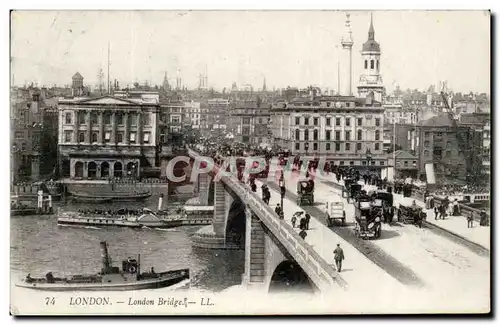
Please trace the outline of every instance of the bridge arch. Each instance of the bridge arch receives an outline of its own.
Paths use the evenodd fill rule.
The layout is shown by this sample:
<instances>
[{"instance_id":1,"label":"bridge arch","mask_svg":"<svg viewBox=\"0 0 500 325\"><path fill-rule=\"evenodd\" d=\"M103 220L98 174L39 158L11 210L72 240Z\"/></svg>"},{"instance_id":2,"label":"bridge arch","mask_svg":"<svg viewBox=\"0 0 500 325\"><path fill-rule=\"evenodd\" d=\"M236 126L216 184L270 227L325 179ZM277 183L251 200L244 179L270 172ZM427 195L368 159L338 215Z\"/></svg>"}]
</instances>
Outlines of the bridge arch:
<instances>
[{"instance_id":1,"label":"bridge arch","mask_svg":"<svg viewBox=\"0 0 500 325\"><path fill-rule=\"evenodd\" d=\"M309 278L306 273L295 261L285 260L278 265L274 271L269 284L269 292L272 293L292 292L314 293L315 287L313 283Z\"/></svg>"},{"instance_id":2,"label":"bridge arch","mask_svg":"<svg viewBox=\"0 0 500 325\"><path fill-rule=\"evenodd\" d=\"M226 226L225 234L226 238L226 245L230 246L234 246L244 250L245 246L246 222L245 205L240 199L236 199L238 200L233 201L228 211L227 221Z\"/></svg>"}]
</instances>

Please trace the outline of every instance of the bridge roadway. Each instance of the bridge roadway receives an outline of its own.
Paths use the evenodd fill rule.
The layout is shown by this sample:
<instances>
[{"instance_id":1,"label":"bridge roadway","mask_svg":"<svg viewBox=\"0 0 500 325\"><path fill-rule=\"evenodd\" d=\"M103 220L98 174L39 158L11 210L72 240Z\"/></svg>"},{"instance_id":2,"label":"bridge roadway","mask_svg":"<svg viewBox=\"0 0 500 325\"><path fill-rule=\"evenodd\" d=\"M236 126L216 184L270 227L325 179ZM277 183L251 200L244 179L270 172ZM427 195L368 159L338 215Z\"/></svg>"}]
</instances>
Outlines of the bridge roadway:
<instances>
[{"instance_id":1,"label":"bridge roadway","mask_svg":"<svg viewBox=\"0 0 500 325\"><path fill-rule=\"evenodd\" d=\"M331 180L324 181L316 179L315 197L316 205L301 207L322 223L326 222L324 204L328 201L343 200L346 209L347 227L335 226L332 230L386 272L402 283L419 286L426 290L437 290L448 293L450 297L459 297L483 306L488 305L490 282L489 258L479 255L448 237L443 237L428 229L421 229L411 225L403 225L396 222L391 226L383 224L382 237L377 240L364 240L356 238L352 229L352 225L354 221L354 207L341 197L341 193L338 187L332 187ZM295 203L296 182L298 178L288 174L286 178L287 196ZM273 195L279 197L279 190L277 184L268 184L274 191ZM349 268L349 257L346 255L345 267Z\"/></svg>"},{"instance_id":2,"label":"bridge roadway","mask_svg":"<svg viewBox=\"0 0 500 325\"><path fill-rule=\"evenodd\" d=\"M344 289L348 289L348 284L325 259L320 256L313 247L303 240L289 224L282 220L278 219L273 209L264 203L259 196L250 191L249 187L239 182L236 176L231 175L221 177L220 181L230 188L263 223L272 234L306 273L310 279L320 291L325 293L337 291L335 287L339 286ZM195 151L188 148L188 155L196 160L202 157ZM216 175L220 170L216 165L213 171Z\"/></svg>"}]
</instances>

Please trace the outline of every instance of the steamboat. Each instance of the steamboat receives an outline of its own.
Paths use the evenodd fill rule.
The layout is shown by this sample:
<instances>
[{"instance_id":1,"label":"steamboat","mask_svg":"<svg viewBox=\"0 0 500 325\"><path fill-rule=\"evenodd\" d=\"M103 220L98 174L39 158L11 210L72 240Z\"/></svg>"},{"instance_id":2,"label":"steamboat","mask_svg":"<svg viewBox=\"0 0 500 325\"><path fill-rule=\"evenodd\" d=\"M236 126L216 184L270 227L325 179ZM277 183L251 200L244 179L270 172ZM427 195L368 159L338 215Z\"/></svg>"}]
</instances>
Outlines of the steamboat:
<instances>
[{"instance_id":1,"label":"steamboat","mask_svg":"<svg viewBox=\"0 0 500 325\"><path fill-rule=\"evenodd\" d=\"M108 253L108 246L106 242L100 242L101 249L102 265L101 272L93 275L75 275L68 278L57 278L49 271L44 278L32 278L29 273L24 282L15 285L18 287L50 291L125 291L162 288L168 287L189 279L189 269L181 269L156 273L153 268L148 272L141 272L140 255L135 259L131 259L123 260L121 269L112 265L111 259Z\"/></svg>"},{"instance_id":2,"label":"steamboat","mask_svg":"<svg viewBox=\"0 0 500 325\"><path fill-rule=\"evenodd\" d=\"M171 228L189 225L209 225L212 221L211 216L202 216L188 219L187 215L182 216L178 210L175 215L169 216L168 211L163 210L155 212L147 208L144 208L139 210L121 209L117 211L93 210L76 212L70 211L59 212L58 223L60 225L95 226L111 226L137 228Z\"/></svg>"}]
</instances>

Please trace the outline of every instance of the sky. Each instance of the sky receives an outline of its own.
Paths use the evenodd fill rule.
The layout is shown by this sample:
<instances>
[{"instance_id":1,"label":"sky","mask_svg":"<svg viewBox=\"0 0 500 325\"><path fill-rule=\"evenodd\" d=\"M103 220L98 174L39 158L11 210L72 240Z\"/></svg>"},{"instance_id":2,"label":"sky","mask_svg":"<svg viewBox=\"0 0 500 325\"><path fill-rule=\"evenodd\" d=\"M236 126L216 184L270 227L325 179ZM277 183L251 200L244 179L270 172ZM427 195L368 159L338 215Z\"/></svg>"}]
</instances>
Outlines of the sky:
<instances>
[{"instance_id":1,"label":"sky","mask_svg":"<svg viewBox=\"0 0 500 325\"><path fill-rule=\"evenodd\" d=\"M255 89L261 88L265 77L268 89L290 86L304 87L314 85L347 93L349 69L348 52L341 47L340 40L346 34L345 12L339 11L13 11L11 17L11 79L15 85L34 82L40 85L68 85L77 70L84 78L84 84L98 84L98 72L102 68L106 79L107 71L108 41L111 55L110 78L119 80L121 86L131 85L135 82L161 84L166 71L171 84L180 76L185 86L192 88L198 86L198 75L207 69L209 86L219 90L236 82L238 86L251 83ZM445 79L454 92L490 92L490 17L487 11L350 11L353 40L353 91L357 85L362 68L361 48L367 37L372 12L376 39L381 45L381 74L388 92L396 87L425 90Z\"/></svg>"}]
</instances>

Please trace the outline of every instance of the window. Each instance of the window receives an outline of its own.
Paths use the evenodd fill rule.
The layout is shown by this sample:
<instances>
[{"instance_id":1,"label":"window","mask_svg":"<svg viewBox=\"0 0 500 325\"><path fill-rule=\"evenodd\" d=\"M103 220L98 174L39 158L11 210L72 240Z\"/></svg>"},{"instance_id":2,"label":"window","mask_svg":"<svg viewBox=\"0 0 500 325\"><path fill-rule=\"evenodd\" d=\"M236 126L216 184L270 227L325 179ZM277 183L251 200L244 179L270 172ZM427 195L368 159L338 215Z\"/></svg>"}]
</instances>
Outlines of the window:
<instances>
[{"instance_id":1,"label":"window","mask_svg":"<svg viewBox=\"0 0 500 325\"><path fill-rule=\"evenodd\" d=\"M313 150L318 150L318 143L313 143Z\"/></svg>"},{"instance_id":2,"label":"window","mask_svg":"<svg viewBox=\"0 0 500 325\"><path fill-rule=\"evenodd\" d=\"M361 141L362 139L362 130L358 130L357 133L357 140Z\"/></svg>"},{"instance_id":3,"label":"window","mask_svg":"<svg viewBox=\"0 0 500 325\"><path fill-rule=\"evenodd\" d=\"M262 118L259 118L258 123L261 124L262 124Z\"/></svg>"},{"instance_id":4,"label":"window","mask_svg":"<svg viewBox=\"0 0 500 325\"><path fill-rule=\"evenodd\" d=\"M23 139L24 137L24 132L20 131L16 131L15 134L15 138L19 139Z\"/></svg>"},{"instance_id":5,"label":"window","mask_svg":"<svg viewBox=\"0 0 500 325\"><path fill-rule=\"evenodd\" d=\"M416 167L416 161L414 161L412 162L414 167Z\"/></svg>"},{"instance_id":6,"label":"window","mask_svg":"<svg viewBox=\"0 0 500 325\"><path fill-rule=\"evenodd\" d=\"M92 112L90 116L91 120L91 124L97 124L98 122L98 117L97 113L93 112Z\"/></svg>"},{"instance_id":7,"label":"window","mask_svg":"<svg viewBox=\"0 0 500 325\"><path fill-rule=\"evenodd\" d=\"M85 124L85 112L78 112L78 122L80 125Z\"/></svg>"},{"instance_id":8,"label":"window","mask_svg":"<svg viewBox=\"0 0 500 325\"><path fill-rule=\"evenodd\" d=\"M295 140L300 140L300 131L301 130L297 129L295 131Z\"/></svg>"},{"instance_id":9,"label":"window","mask_svg":"<svg viewBox=\"0 0 500 325\"><path fill-rule=\"evenodd\" d=\"M119 143L123 143L123 132L118 132L116 135L116 142Z\"/></svg>"},{"instance_id":10,"label":"window","mask_svg":"<svg viewBox=\"0 0 500 325\"><path fill-rule=\"evenodd\" d=\"M341 149L340 143L336 143L335 145L335 149L336 151L340 151Z\"/></svg>"},{"instance_id":11,"label":"window","mask_svg":"<svg viewBox=\"0 0 500 325\"><path fill-rule=\"evenodd\" d=\"M129 116L130 118L130 125L132 126L136 126L137 124L137 115L133 114L135 115L131 115Z\"/></svg>"},{"instance_id":12,"label":"window","mask_svg":"<svg viewBox=\"0 0 500 325\"><path fill-rule=\"evenodd\" d=\"M349 163L351 166L354 165L354 161L350 161Z\"/></svg>"},{"instance_id":13,"label":"window","mask_svg":"<svg viewBox=\"0 0 500 325\"><path fill-rule=\"evenodd\" d=\"M364 69L367 69L368 67L368 62L366 59L364 62Z\"/></svg>"},{"instance_id":14,"label":"window","mask_svg":"<svg viewBox=\"0 0 500 325\"><path fill-rule=\"evenodd\" d=\"M166 137L165 134L161 134L160 137L160 143L162 144L166 143L165 142Z\"/></svg>"},{"instance_id":15,"label":"window","mask_svg":"<svg viewBox=\"0 0 500 325\"><path fill-rule=\"evenodd\" d=\"M150 114L146 113L142 115L143 123L143 125L147 126L151 125L151 119Z\"/></svg>"},{"instance_id":16,"label":"window","mask_svg":"<svg viewBox=\"0 0 500 325\"><path fill-rule=\"evenodd\" d=\"M130 135L130 143L136 143L136 134L135 132L131 132Z\"/></svg>"},{"instance_id":17,"label":"window","mask_svg":"<svg viewBox=\"0 0 500 325\"><path fill-rule=\"evenodd\" d=\"M326 143L326 149L327 151L331 150L331 146L330 143Z\"/></svg>"},{"instance_id":18,"label":"window","mask_svg":"<svg viewBox=\"0 0 500 325\"><path fill-rule=\"evenodd\" d=\"M375 150L380 150L380 143L375 143Z\"/></svg>"},{"instance_id":19,"label":"window","mask_svg":"<svg viewBox=\"0 0 500 325\"><path fill-rule=\"evenodd\" d=\"M362 118L358 118L357 120L357 124L358 126L362 126Z\"/></svg>"},{"instance_id":20,"label":"window","mask_svg":"<svg viewBox=\"0 0 500 325\"><path fill-rule=\"evenodd\" d=\"M174 123L180 123L180 116L179 116L175 115L177 116L172 116L171 118L171 122Z\"/></svg>"},{"instance_id":21,"label":"window","mask_svg":"<svg viewBox=\"0 0 500 325\"><path fill-rule=\"evenodd\" d=\"M64 131L64 142L71 142L72 138L72 131Z\"/></svg>"},{"instance_id":22,"label":"window","mask_svg":"<svg viewBox=\"0 0 500 325\"><path fill-rule=\"evenodd\" d=\"M65 124L72 124L72 114L71 112L67 112L65 115Z\"/></svg>"},{"instance_id":23,"label":"window","mask_svg":"<svg viewBox=\"0 0 500 325\"><path fill-rule=\"evenodd\" d=\"M309 119L310 118L306 117L304 119L304 125L309 125Z\"/></svg>"},{"instance_id":24,"label":"window","mask_svg":"<svg viewBox=\"0 0 500 325\"><path fill-rule=\"evenodd\" d=\"M445 156L448 157L452 156L451 155L451 151L449 150L448 150L445 152Z\"/></svg>"},{"instance_id":25,"label":"window","mask_svg":"<svg viewBox=\"0 0 500 325\"><path fill-rule=\"evenodd\" d=\"M315 117L313 121L314 125L317 126L318 124L319 119L316 117Z\"/></svg>"},{"instance_id":26,"label":"window","mask_svg":"<svg viewBox=\"0 0 500 325\"><path fill-rule=\"evenodd\" d=\"M91 136L92 136L92 141L90 142L94 143L97 143L98 141L98 136L97 132L93 132Z\"/></svg>"},{"instance_id":27,"label":"window","mask_svg":"<svg viewBox=\"0 0 500 325\"><path fill-rule=\"evenodd\" d=\"M108 143L110 142L110 138L111 134L110 132L105 132L104 141L104 143Z\"/></svg>"},{"instance_id":28,"label":"window","mask_svg":"<svg viewBox=\"0 0 500 325\"><path fill-rule=\"evenodd\" d=\"M295 125L300 125L300 117L295 117Z\"/></svg>"},{"instance_id":29,"label":"window","mask_svg":"<svg viewBox=\"0 0 500 325\"><path fill-rule=\"evenodd\" d=\"M375 165L375 161L371 161L371 165Z\"/></svg>"},{"instance_id":30,"label":"window","mask_svg":"<svg viewBox=\"0 0 500 325\"><path fill-rule=\"evenodd\" d=\"M437 131L436 136L441 137L442 137L443 133L442 132L438 132Z\"/></svg>"},{"instance_id":31,"label":"window","mask_svg":"<svg viewBox=\"0 0 500 325\"><path fill-rule=\"evenodd\" d=\"M21 145L21 149L22 151L26 151L27 147L27 145L24 141Z\"/></svg>"},{"instance_id":32,"label":"window","mask_svg":"<svg viewBox=\"0 0 500 325\"><path fill-rule=\"evenodd\" d=\"M242 120L242 124L250 124L250 118L243 118Z\"/></svg>"},{"instance_id":33,"label":"window","mask_svg":"<svg viewBox=\"0 0 500 325\"><path fill-rule=\"evenodd\" d=\"M304 130L304 140L307 140L305 141L309 140L309 131L308 130Z\"/></svg>"},{"instance_id":34,"label":"window","mask_svg":"<svg viewBox=\"0 0 500 325\"><path fill-rule=\"evenodd\" d=\"M326 130L326 135L325 133L326 139L327 140L331 140L331 130Z\"/></svg>"},{"instance_id":35,"label":"window","mask_svg":"<svg viewBox=\"0 0 500 325\"><path fill-rule=\"evenodd\" d=\"M116 121L118 125L123 125L124 123L124 121L123 114L120 113L116 115Z\"/></svg>"},{"instance_id":36,"label":"window","mask_svg":"<svg viewBox=\"0 0 500 325\"><path fill-rule=\"evenodd\" d=\"M374 60L370 60L370 69L374 69Z\"/></svg>"},{"instance_id":37,"label":"window","mask_svg":"<svg viewBox=\"0 0 500 325\"><path fill-rule=\"evenodd\" d=\"M362 144L361 143L357 143L356 146L356 150L359 151L362 149Z\"/></svg>"},{"instance_id":38,"label":"window","mask_svg":"<svg viewBox=\"0 0 500 325\"><path fill-rule=\"evenodd\" d=\"M329 107L331 106L331 102L326 102L326 106Z\"/></svg>"},{"instance_id":39,"label":"window","mask_svg":"<svg viewBox=\"0 0 500 325\"><path fill-rule=\"evenodd\" d=\"M346 151L350 151L350 146L351 148L350 143L346 143L345 145L345 149Z\"/></svg>"},{"instance_id":40,"label":"window","mask_svg":"<svg viewBox=\"0 0 500 325\"><path fill-rule=\"evenodd\" d=\"M339 117L337 117L336 120L336 126L340 126L341 121Z\"/></svg>"},{"instance_id":41,"label":"window","mask_svg":"<svg viewBox=\"0 0 500 325\"><path fill-rule=\"evenodd\" d=\"M339 165L344 165L344 161L340 161Z\"/></svg>"},{"instance_id":42,"label":"window","mask_svg":"<svg viewBox=\"0 0 500 325\"><path fill-rule=\"evenodd\" d=\"M335 140L339 141L340 139L340 131L335 131Z\"/></svg>"},{"instance_id":43,"label":"window","mask_svg":"<svg viewBox=\"0 0 500 325\"><path fill-rule=\"evenodd\" d=\"M379 65L380 61L378 60L377 59L376 66L377 70L379 70Z\"/></svg>"},{"instance_id":44,"label":"window","mask_svg":"<svg viewBox=\"0 0 500 325\"><path fill-rule=\"evenodd\" d=\"M429 150L424 150L424 156L429 156Z\"/></svg>"},{"instance_id":45,"label":"window","mask_svg":"<svg viewBox=\"0 0 500 325\"><path fill-rule=\"evenodd\" d=\"M384 161L380 161L380 165L382 166L386 164L385 163Z\"/></svg>"},{"instance_id":46,"label":"window","mask_svg":"<svg viewBox=\"0 0 500 325\"><path fill-rule=\"evenodd\" d=\"M330 126L331 124L331 118L327 117L329 118L326 118L326 126Z\"/></svg>"},{"instance_id":47,"label":"window","mask_svg":"<svg viewBox=\"0 0 500 325\"><path fill-rule=\"evenodd\" d=\"M375 132L375 140L378 141L380 140L380 132L381 131L377 130Z\"/></svg>"},{"instance_id":48,"label":"window","mask_svg":"<svg viewBox=\"0 0 500 325\"><path fill-rule=\"evenodd\" d=\"M346 126L350 126L351 119L350 118L346 118L345 123Z\"/></svg>"},{"instance_id":49,"label":"window","mask_svg":"<svg viewBox=\"0 0 500 325\"><path fill-rule=\"evenodd\" d=\"M295 149L298 150L300 150L300 143L296 143L295 145Z\"/></svg>"},{"instance_id":50,"label":"window","mask_svg":"<svg viewBox=\"0 0 500 325\"><path fill-rule=\"evenodd\" d=\"M424 144L425 147L429 147L430 143L429 141L425 141Z\"/></svg>"},{"instance_id":51,"label":"window","mask_svg":"<svg viewBox=\"0 0 500 325\"><path fill-rule=\"evenodd\" d=\"M79 137L78 142L83 143L81 142L85 142L85 132L79 132Z\"/></svg>"},{"instance_id":52,"label":"window","mask_svg":"<svg viewBox=\"0 0 500 325\"><path fill-rule=\"evenodd\" d=\"M427 138L430 136L430 132L424 132L424 137Z\"/></svg>"},{"instance_id":53,"label":"window","mask_svg":"<svg viewBox=\"0 0 500 325\"><path fill-rule=\"evenodd\" d=\"M375 126L380 126L380 118L376 118L375 121Z\"/></svg>"},{"instance_id":54,"label":"window","mask_svg":"<svg viewBox=\"0 0 500 325\"><path fill-rule=\"evenodd\" d=\"M317 129L316 128L313 132L313 140L317 141L318 139L318 133L319 133Z\"/></svg>"},{"instance_id":55,"label":"window","mask_svg":"<svg viewBox=\"0 0 500 325\"><path fill-rule=\"evenodd\" d=\"M110 114L107 113L103 115L103 123L106 125L110 125L111 123L111 118Z\"/></svg>"},{"instance_id":56,"label":"window","mask_svg":"<svg viewBox=\"0 0 500 325\"><path fill-rule=\"evenodd\" d=\"M404 167L408 167L408 161L404 161Z\"/></svg>"},{"instance_id":57,"label":"window","mask_svg":"<svg viewBox=\"0 0 500 325\"><path fill-rule=\"evenodd\" d=\"M362 163L363 166L366 166L367 164L367 162L363 160Z\"/></svg>"},{"instance_id":58,"label":"window","mask_svg":"<svg viewBox=\"0 0 500 325\"><path fill-rule=\"evenodd\" d=\"M345 131L345 139L346 141L350 141L351 140L350 137L350 132L352 131Z\"/></svg>"}]
</instances>

